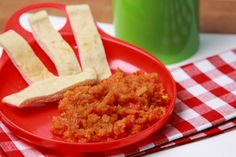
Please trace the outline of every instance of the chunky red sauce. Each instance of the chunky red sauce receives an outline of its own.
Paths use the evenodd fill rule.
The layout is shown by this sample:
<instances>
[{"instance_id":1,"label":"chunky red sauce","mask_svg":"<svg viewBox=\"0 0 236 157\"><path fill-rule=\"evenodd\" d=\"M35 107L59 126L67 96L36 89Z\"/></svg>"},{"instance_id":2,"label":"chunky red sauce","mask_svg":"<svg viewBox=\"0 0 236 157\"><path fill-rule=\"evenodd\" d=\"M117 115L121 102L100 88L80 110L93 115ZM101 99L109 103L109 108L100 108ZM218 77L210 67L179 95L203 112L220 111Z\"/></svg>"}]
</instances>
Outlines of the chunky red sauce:
<instances>
[{"instance_id":1,"label":"chunky red sauce","mask_svg":"<svg viewBox=\"0 0 236 157\"><path fill-rule=\"evenodd\" d=\"M68 141L81 143L105 141L109 141L129 136L130 135L135 134L147 128L157 121L165 115L169 99L164 89L162 84L158 79L158 75L155 73L151 73L147 74L143 72L138 72L128 75L119 70L109 78L102 81L96 85L78 86L71 90L69 90L64 94L64 98L59 103L59 107L60 115L53 118L51 131L55 135L62 137Z\"/></svg>"}]
</instances>

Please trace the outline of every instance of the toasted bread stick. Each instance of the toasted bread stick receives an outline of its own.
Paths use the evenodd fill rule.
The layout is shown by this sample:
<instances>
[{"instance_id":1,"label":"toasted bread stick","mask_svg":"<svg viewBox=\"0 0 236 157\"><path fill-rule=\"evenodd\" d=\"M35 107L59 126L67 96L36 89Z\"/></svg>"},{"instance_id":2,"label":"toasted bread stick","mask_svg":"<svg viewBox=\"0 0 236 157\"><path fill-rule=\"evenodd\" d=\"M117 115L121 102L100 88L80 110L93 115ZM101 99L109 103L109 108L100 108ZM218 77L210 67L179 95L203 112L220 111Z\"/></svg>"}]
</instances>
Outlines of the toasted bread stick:
<instances>
[{"instance_id":1,"label":"toasted bread stick","mask_svg":"<svg viewBox=\"0 0 236 157\"><path fill-rule=\"evenodd\" d=\"M79 51L80 60L83 71L84 70L88 68L93 68L96 70L99 80L105 79L111 75L111 72L107 61L105 52L99 33L98 34L97 28L93 20L92 14L90 10L88 5L68 5L70 6L66 6L66 9L69 19L73 32L74 36L76 40Z\"/></svg>"},{"instance_id":2,"label":"toasted bread stick","mask_svg":"<svg viewBox=\"0 0 236 157\"><path fill-rule=\"evenodd\" d=\"M60 76L71 75L77 74L82 71L73 50L70 46L62 37L60 33L55 30L49 20L48 15L46 11L39 11L31 16L29 19L29 23L30 23L33 35L36 40L41 47L54 63Z\"/></svg>"},{"instance_id":3,"label":"toasted bread stick","mask_svg":"<svg viewBox=\"0 0 236 157\"><path fill-rule=\"evenodd\" d=\"M40 81L34 83L17 93L7 96L2 99L2 102L9 104L13 106L21 108L36 105L40 103L57 101L63 97L63 93L67 90L79 84L83 85L86 84L93 84L97 82L97 76L94 70L90 69L87 69L87 70L80 73L76 75L66 76L62 76L48 79Z\"/></svg>"},{"instance_id":4,"label":"toasted bread stick","mask_svg":"<svg viewBox=\"0 0 236 157\"><path fill-rule=\"evenodd\" d=\"M19 34L12 30L10 30L0 35L0 46L1 46L5 49L7 54L10 58L13 63L23 77L29 84L34 82L50 78L55 77L52 73L48 71L48 70L36 55L25 39L19 35Z\"/></svg>"}]
</instances>

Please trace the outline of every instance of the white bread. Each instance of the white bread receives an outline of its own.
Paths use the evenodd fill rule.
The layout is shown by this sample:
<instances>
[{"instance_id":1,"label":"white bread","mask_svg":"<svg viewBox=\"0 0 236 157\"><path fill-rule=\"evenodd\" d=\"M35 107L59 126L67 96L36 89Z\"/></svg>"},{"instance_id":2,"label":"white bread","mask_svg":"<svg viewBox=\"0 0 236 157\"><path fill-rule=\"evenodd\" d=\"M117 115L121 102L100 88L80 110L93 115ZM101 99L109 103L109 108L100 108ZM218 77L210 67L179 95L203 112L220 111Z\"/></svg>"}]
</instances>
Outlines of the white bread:
<instances>
[{"instance_id":1,"label":"white bread","mask_svg":"<svg viewBox=\"0 0 236 157\"><path fill-rule=\"evenodd\" d=\"M2 99L2 102L9 104L13 106L21 108L30 106L34 106L40 103L57 101L63 97L63 93L67 90L74 87L75 86L81 84L81 85L88 84L93 84L97 82L97 76L94 70L90 69L87 69L87 70L80 73L76 75L66 76L62 76L48 79L40 81L34 83L17 93L7 96Z\"/></svg>"},{"instance_id":2,"label":"white bread","mask_svg":"<svg viewBox=\"0 0 236 157\"><path fill-rule=\"evenodd\" d=\"M4 50L5 49L7 54L10 58L15 67L16 67L26 81L30 84L30 83L46 79L55 77L52 73L48 71L48 70L40 60L35 54L32 49L24 38L19 35L19 34L12 30L10 30L0 35L0 46L2 46Z\"/></svg>"},{"instance_id":3,"label":"white bread","mask_svg":"<svg viewBox=\"0 0 236 157\"><path fill-rule=\"evenodd\" d=\"M70 24L72 28L74 36L76 40L79 51L80 61L83 70L87 69L88 68L93 68L96 70L99 80L105 79L111 75L111 73L106 57L105 51L99 34L97 30L97 28L93 20L92 14L90 10L88 5L70 5L65 7L69 18Z\"/></svg>"},{"instance_id":4,"label":"white bread","mask_svg":"<svg viewBox=\"0 0 236 157\"><path fill-rule=\"evenodd\" d=\"M46 11L39 11L31 16L29 19L29 23L30 23L33 35L36 40L40 46L50 58L52 60L56 67L59 75L61 76L78 74L78 73L82 71L73 50L70 46L62 37L59 32L56 31L53 27L49 20L48 15Z\"/></svg>"}]
</instances>

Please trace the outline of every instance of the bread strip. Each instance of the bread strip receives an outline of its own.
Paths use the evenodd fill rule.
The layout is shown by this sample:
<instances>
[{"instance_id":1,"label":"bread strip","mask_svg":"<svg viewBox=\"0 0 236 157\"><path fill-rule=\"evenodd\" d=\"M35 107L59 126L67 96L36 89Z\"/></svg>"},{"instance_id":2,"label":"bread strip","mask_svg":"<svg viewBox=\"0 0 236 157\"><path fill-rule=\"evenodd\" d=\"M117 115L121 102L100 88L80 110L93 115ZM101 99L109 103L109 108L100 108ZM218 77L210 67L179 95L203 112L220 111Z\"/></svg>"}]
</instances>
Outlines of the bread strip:
<instances>
[{"instance_id":1,"label":"bread strip","mask_svg":"<svg viewBox=\"0 0 236 157\"><path fill-rule=\"evenodd\" d=\"M80 61L82 66L82 69L93 68L95 69L98 75L99 80L101 80L110 76L111 74L109 66L106 57L105 51L101 40L95 24L90 10L88 5L72 5L70 6L66 6L66 10L69 17L70 22L79 50Z\"/></svg>"},{"instance_id":2,"label":"bread strip","mask_svg":"<svg viewBox=\"0 0 236 157\"><path fill-rule=\"evenodd\" d=\"M6 51L6 52L15 66L21 74L26 81L30 84L30 83L45 79L54 77L54 75L50 72L48 70L39 59L35 54L32 49L25 40L24 38L23 38L13 30L10 30L0 35L0 46L2 46Z\"/></svg>"},{"instance_id":3,"label":"bread strip","mask_svg":"<svg viewBox=\"0 0 236 157\"><path fill-rule=\"evenodd\" d=\"M80 73L76 75L66 76L62 76L49 79L37 82L32 84L23 90L17 93L4 97L2 101L5 103L21 108L30 106L35 105L40 103L57 101L58 100L62 98L63 96L64 91L69 89L79 84L92 84L97 82L97 77L95 71L91 69L90 70L88 69L89 70Z\"/></svg>"},{"instance_id":4,"label":"bread strip","mask_svg":"<svg viewBox=\"0 0 236 157\"><path fill-rule=\"evenodd\" d=\"M29 22L31 26L33 35L34 37L41 47L54 63L60 76L77 74L82 71L81 70L79 63L77 60L73 50L70 46L62 37L53 27L48 18L48 15L46 11L41 11L34 14L29 18Z\"/></svg>"}]
</instances>

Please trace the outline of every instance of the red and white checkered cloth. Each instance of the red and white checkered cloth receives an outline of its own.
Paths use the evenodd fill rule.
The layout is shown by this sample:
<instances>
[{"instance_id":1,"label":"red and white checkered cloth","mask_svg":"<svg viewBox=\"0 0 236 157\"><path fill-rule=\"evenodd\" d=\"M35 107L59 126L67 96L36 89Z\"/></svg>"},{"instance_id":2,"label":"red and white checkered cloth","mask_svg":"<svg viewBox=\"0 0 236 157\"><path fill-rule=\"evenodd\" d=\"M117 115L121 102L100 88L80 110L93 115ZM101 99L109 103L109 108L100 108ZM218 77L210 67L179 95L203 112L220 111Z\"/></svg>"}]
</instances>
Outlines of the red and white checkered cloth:
<instances>
[{"instance_id":1,"label":"red and white checkered cloth","mask_svg":"<svg viewBox=\"0 0 236 157\"><path fill-rule=\"evenodd\" d=\"M168 123L158 132L138 143L119 149L94 154L90 153L88 154L84 153L79 155L84 156L113 156L111 155L120 156L130 156L143 155L185 143L191 142L199 139L221 133L236 126L236 50L232 50L218 55L176 68L172 69L171 72L176 82L177 88L177 100L175 109ZM2 149L2 154L5 154L9 156L58 156L53 152L41 148L37 148L29 144L22 141L16 137L0 122L0 145Z\"/></svg>"}]
</instances>

